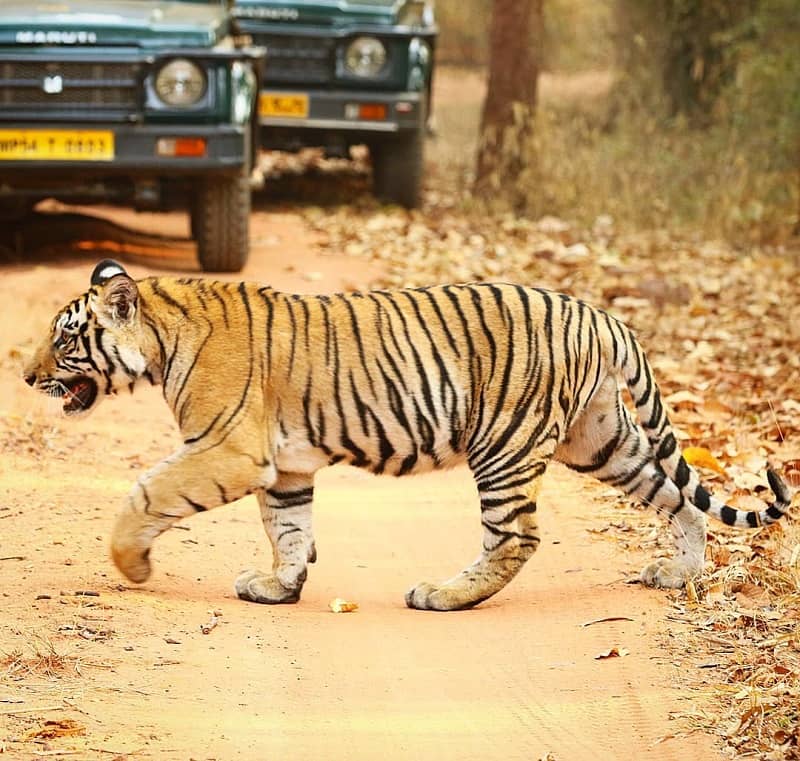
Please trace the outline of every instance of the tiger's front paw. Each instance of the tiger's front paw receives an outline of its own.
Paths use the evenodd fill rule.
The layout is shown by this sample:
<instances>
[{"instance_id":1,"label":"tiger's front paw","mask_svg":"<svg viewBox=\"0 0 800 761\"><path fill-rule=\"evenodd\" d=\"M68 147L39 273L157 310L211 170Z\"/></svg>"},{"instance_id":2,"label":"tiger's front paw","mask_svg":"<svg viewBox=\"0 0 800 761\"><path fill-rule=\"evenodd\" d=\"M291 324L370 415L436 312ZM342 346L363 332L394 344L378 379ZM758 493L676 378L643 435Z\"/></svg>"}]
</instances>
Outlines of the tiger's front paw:
<instances>
[{"instance_id":1,"label":"tiger's front paw","mask_svg":"<svg viewBox=\"0 0 800 761\"><path fill-rule=\"evenodd\" d=\"M138 583L142 583L148 579L151 573L151 564L149 560L150 548L142 549L136 546L125 546L112 543L111 552L113 561L119 570L131 581Z\"/></svg>"},{"instance_id":2,"label":"tiger's front paw","mask_svg":"<svg viewBox=\"0 0 800 761\"><path fill-rule=\"evenodd\" d=\"M147 517L132 511L125 511L118 516L113 530L111 542L111 553L113 561L119 570L130 580L140 584L148 579L151 573L151 564L149 558L152 542L159 533Z\"/></svg>"},{"instance_id":3,"label":"tiger's front paw","mask_svg":"<svg viewBox=\"0 0 800 761\"><path fill-rule=\"evenodd\" d=\"M658 588L677 589L683 588L687 581L699 575L702 569L677 558L660 558L644 568L640 575L640 580L645 585Z\"/></svg>"},{"instance_id":4,"label":"tiger's front paw","mask_svg":"<svg viewBox=\"0 0 800 761\"><path fill-rule=\"evenodd\" d=\"M274 574L266 574L256 570L244 571L236 580L234 587L237 596L241 599L258 603L267 604L294 603L299 600L303 582L298 583L296 587L292 588L283 585Z\"/></svg>"}]
</instances>

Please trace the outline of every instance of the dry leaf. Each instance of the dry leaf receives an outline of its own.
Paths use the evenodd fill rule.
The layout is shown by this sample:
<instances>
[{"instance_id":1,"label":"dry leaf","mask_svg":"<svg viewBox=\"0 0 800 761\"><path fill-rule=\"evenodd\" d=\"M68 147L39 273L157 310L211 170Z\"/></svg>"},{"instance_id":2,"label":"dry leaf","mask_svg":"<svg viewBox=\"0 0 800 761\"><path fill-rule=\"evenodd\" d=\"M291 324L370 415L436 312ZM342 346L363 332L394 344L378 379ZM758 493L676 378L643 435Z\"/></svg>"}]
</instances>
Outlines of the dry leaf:
<instances>
[{"instance_id":1,"label":"dry leaf","mask_svg":"<svg viewBox=\"0 0 800 761\"><path fill-rule=\"evenodd\" d=\"M612 622L621 621L631 621L635 620L626 616L610 616L601 618L590 620L581 624L581 627L588 627L600 623Z\"/></svg>"},{"instance_id":2,"label":"dry leaf","mask_svg":"<svg viewBox=\"0 0 800 761\"><path fill-rule=\"evenodd\" d=\"M711 397L704 401L702 405L702 411L703 417L709 420L720 423L726 422L731 419L732 412L731 408L721 400Z\"/></svg>"},{"instance_id":3,"label":"dry leaf","mask_svg":"<svg viewBox=\"0 0 800 761\"><path fill-rule=\"evenodd\" d=\"M727 475L723 467L712 453L707 449L703 447L688 447L683 450L683 456L687 463L693 466L702 467L716 472L722 475Z\"/></svg>"},{"instance_id":4,"label":"dry leaf","mask_svg":"<svg viewBox=\"0 0 800 761\"><path fill-rule=\"evenodd\" d=\"M722 583L717 583L710 586L707 590L706 597L706 601L710 603L720 603L724 602L726 598L725 591L725 585Z\"/></svg>"},{"instance_id":5,"label":"dry leaf","mask_svg":"<svg viewBox=\"0 0 800 761\"><path fill-rule=\"evenodd\" d=\"M601 652L594 656L594 660L600 660L618 657L624 657L629 654L629 650L624 648L620 648L615 646L607 650Z\"/></svg>"},{"instance_id":6,"label":"dry leaf","mask_svg":"<svg viewBox=\"0 0 800 761\"><path fill-rule=\"evenodd\" d=\"M741 510L760 512L766 510L768 506L765 501L751 494L734 494L728 501L729 505Z\"/></svg>"},{"instance_id":7,"label":"dry leaf","mask_svg":"<svg viewBox=\"0 0 800 761\"><path fill-rule=\"evenodd\" d=\"M741 471L743 472L736 473L733 478L734 484L737 488L747 491L754 491L760 488L765 489L768 485L766 479L752 472L746 471Z\"/></svg>"},{"instance_id":8,"label":"dry leaf","mask_svg":"<svg viewBox=\"0 0 800 761\"><path fill-rule=\"evenodd\" d=\"M703 398L687 390L682 390L666 396L665 400L670 406L676 409L685 408L695 408L703 404Z\"/></svg>"},{"instance_id":9,"label":"dry leaf","mask_svg":"<svg viewBox=\"0 0 800 761\"><path fill-rule=\"evenodd\" d=\"M23 737L24 740L37 739L51 739L59 737L74 736L81 736L85 734L86 730L84 726L71 719L46 720L42 726L27 731Z\"/></svg>"},{"instance_id":10,"label":"dry leaf","mask_svg":"<svg viewBox=\"0 0 800 761\"><path fill-rule=\"evenodd\" d=\"M344 613L356 611L358 608L358 604L353 602L348 601L341 598L336 598L330 601L329 607L333 613Z\"/></svg>"},{"instance_id":11,"label":"dry leaf","mask_svg":"<svg viewBox=\"0 0 800 761\"><path fill-rule=\"evenodd\" d=\"M709 546L709 551L710 557L714 564L717 568L729 566L732 554L729 548L723 545L714 544Z\"/></svg>"},{"instance_id":12,"label":"dry leaf","mask_svg":"<svg viewBox=\"0 0 800 761\"><path fill-rule=\"evenodd\" d=\"M737 602L741 605L749 608L766 607L772 604L769 594L766 589L756 584L745 582L731 584L731 591L736 597Z\"/></svg>"},{"instance_id":13,"label":"dry leaf","mask_svg":"<svg viewBox=\"0 0 800 761\"><path fill-rule=\"evenodd\" d=\"M739 465L748 473L756 473L766 468L767 464L767 459L764 453L756 451L749 450L740 452L734 451L730 453L730 461ZM730 443L726 449L726 453L734 447ZM766 480L762 478L762 483L766 484Z\"/></svg>"}]
</instances>

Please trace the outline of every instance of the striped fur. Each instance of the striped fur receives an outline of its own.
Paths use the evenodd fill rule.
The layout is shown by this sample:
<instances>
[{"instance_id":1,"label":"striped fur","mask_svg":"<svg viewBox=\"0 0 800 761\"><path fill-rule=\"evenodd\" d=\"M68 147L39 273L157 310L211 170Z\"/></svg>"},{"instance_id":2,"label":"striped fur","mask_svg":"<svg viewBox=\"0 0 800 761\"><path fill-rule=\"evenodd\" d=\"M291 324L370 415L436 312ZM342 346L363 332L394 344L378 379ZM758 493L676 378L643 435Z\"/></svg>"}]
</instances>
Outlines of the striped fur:
<instances>
[{"instance_id":1,"label":"striped fur","mask_svg":"<svg viewBox=\"0 0 800 761\"><path fill-rule=\"evenodd\" d=\"M107 394L134 387L143 380L159 384L184 436L182 448L139 479L115 525L111 553L122 573L137 582L150 575L149 551L154 538L181 519L255 492L273 551L273 571L242 573L234 587L241 598L263 603L296 602L316 553L310 520L316 469L341 461L379 473L401 475L467 463L477 481L484 547L476 562L442 584L420 583L405 596L410 607L445 610L471 607L499 591L512 579L541 542L536 523L538 486L551 458L639 497L669 519L677 550L674 558L656 560L641 573L645 584L676 588L703 570L706 513L730 525L752 527L777 521L787 511L791 495L776 473L768 473L776 501L762 513L739 511L712 498L682 457L646 357L631 332L613 317L580 301L548 291L505 284L458 285L328 296L298 296L247 283L224 283L195 279L149 278L134 282L119 265L105 260L96 267L90 290L58 313L49 334L25 374L29 384L64 398L67 413L87 412ZM623 404L617 383L621 377L635 401L638 423Z\"/></svg>"}]
</instances>

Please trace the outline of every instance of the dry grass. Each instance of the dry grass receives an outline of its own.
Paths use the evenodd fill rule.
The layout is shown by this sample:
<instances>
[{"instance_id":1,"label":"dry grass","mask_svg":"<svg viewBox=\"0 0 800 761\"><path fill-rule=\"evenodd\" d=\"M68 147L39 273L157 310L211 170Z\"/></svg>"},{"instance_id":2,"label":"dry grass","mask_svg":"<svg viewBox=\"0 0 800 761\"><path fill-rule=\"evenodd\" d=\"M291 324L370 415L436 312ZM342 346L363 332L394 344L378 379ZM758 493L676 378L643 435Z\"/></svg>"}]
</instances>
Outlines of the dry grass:
<instances>
[{"instance_id":1,"label":"dry grass","mask_svg":"<svg viewBox=\"0 0 800 761\"><path fill-rule=\"evenodd\" d=\"M569 75L547 72L540 77L540 98L532 144L521 145L512 133L504 139L511 160L522 153L536 158L512 185L501 173L495 179L495 192L489 203L496 211L513 208L532 218L553 214L588 227L598 216L611 215L618 228L630 231L661 228L701 230L706 236L723 236L742 245L754 242L784 244L797 228L800 193L797 172L770 164L763 136L734 121L705 131L693 130L679 120L669 123L659 122L646 110L619 111L610 95L616 78L613 70L606 68ZM468 212L477 204L471 193L485 76L481 70L447 69L443 67L436 79L434 115L438 140L432 143L428 154L433 171L431 186L438 195L447 192Z\"/></svg>"},{"instance_id":2,"label":"dry grass","mask_svg":"<svg viewBox=\"0 0 800 761\"><path fill-rule=\"evenodd\" d=\"M46 635L36 634L31 637L24 650L17 649L0 657L0 666L4 670L0 675L0 680L19 681L34 677L43 677L49 679L58 679L64 677L81 676L80 666L81 662L77 655L60 652L55 645Z\"/></svg>"},{"instance_id":3,"label":"dry grass","mask_svg":"<svg viewBox=\"0 0 800 761\"><path fill-rule=\"evenodd\" d=\"M742 537L740 533L725 532L714 536L709 547L710 571L697 586L693 586L673 604L677 615L670 616L673 654L676 641L683 650L683 664L696 688L708 692L718 709L713 716L692 717L693 723L706 731L721 735L725 743L742 757L766 759L800 759L800 526L796 519Z\"/></svg>"},{"instance_id":4,"label":"dry grass","mask_svg":"<svg viewBox=\"0 0 800 761\"><path fill-rule=\"evenodd\" d=\"M609 215L625 230L690 227L711 236L723 236L738 243L756 241L783 243L791 237L796 226L799 197L796 172L765 168L750 157L764 153L748 135L741 134L734 127L698 132L678 122L657 128L646 112L611 116L601 93L583 98L565 86L563 100L556 106L544 95L535 119L532 142L523 144L511 133L503 141L512 164L520 154L532 157L526 169L512 184L501 171L496 177L492 206L517 209L534 218L547 214L560 216L588 226L600 215ZM607 72L585 77L609 82L612 75ZM450 148L457 155L472 157L475 150ZM471 166L468 162L463 176L470 177ZM462 123L456 131L466 132ZM550 78L557 86L559 78Z\"/></svg>"},{"instance_id":5,"label":"dry grass","mask_svg":"<svg viewBox=\"0 0 800 761\"><path fill-rule=\"evenodd\" d=\"M575 105L542 106L537 116L533 150L537 160L519 182L525 210L531 215L558 214L588 224L600 214L609 214L627 229L689 227L739 242L758 241L781 243L791 236L796 220L798 189L796 173L767 168L753 157L764 155L755 136L743 132L737 125L725 125L705 131L692 130L680 122L657 125L645 111L609 115L607 104L599 101Z\"/></svg>"}]
</instances>

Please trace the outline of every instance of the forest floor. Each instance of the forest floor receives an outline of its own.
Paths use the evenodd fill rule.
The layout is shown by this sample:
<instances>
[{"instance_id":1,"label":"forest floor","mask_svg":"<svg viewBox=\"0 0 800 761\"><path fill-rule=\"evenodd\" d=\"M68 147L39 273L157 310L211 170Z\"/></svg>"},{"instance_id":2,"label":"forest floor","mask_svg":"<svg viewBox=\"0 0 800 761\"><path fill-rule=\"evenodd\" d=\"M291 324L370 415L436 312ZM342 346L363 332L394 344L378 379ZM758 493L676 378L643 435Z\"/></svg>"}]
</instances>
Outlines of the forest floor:
<instances>
[{"instance_id":1,"label":"forest floor","mask_svg":"<svg viewBox=\"0 0 800 761\"><path fill-rule=\"evenodd\" d=\"M7 236L0 257L0 538L0 757L26 759L64 755L84 759L454 759L619 759L724 758L734 752L760 758L797 758L800 693L800 535L796 512L780 525L748 534L711 527L706 575L686 592L652 591L633 583L641 566L670 547L663 521L586 478L551 467L541 499L542 548L510 586L471 612L427 614L405 608L402 593L421 579L444 579L473 559L479 543L477 496L468 473L461 470L397 480L336 466L319 474L314 526L319 554L298 605L270 607L241 602L231 584L244 567L271 563L253 498L197 517L160 538L154 550L155 573L145 585L132 586L119 576L108 558L108 535L116 512L136 476L175 448L178 433L156 388L108 402L80 424L61 419L20 381L20 367L57 308L85 288L94 262L110 254L123 260L132 274L197 271L185 217L100 209L101 221L51 205L51 215ZM674 230L624 232L608 217L585 230L556 218L534 220L484 213L465 196L470 170L465 147L474 139L480 84L443 71L437 96L437 136L428 146L429 177L424 207L413 213L377 205L369 198L365 168L305 155L266 161L268 190L257 198L252 223L252 256L241 277L298 292L319 292L467 280L511 280L567 291L608 308L635 327L654 365L681 437L713 491L748 509L764 506L766 462L800 484L800 341L798 256L791 249L739 249ZM357 612L333 614L328 603L338 597L357 602ZM586 87L603 87L602 78L588 78Z\"/></svg>"}]
</instances>

